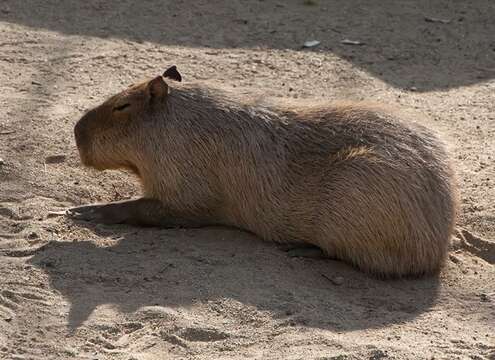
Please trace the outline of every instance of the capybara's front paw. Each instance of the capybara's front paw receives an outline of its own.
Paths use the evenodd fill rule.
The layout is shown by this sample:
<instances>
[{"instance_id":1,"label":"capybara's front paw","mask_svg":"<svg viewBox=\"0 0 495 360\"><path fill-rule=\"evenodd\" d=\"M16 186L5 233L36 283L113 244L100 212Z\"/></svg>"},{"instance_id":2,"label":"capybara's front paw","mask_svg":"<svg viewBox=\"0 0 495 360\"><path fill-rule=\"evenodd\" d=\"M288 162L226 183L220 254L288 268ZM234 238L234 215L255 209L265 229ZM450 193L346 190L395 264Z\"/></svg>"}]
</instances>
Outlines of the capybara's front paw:
<instances>
[{"instance_id":1,"label":"capybara's front paw","mask_svg":"<svg viewBox=\"0 0 495 360\"><path fill-rule=\"evenodd\" d=\"M126 218L124 213L116 206L111 206L114 204L94 204L96 205L91 205L76 207L67 210L67 215L72 218L76 220L80 220L100 223L107 224L116 224L125 222Z\"/></svg>"}]
</instances>

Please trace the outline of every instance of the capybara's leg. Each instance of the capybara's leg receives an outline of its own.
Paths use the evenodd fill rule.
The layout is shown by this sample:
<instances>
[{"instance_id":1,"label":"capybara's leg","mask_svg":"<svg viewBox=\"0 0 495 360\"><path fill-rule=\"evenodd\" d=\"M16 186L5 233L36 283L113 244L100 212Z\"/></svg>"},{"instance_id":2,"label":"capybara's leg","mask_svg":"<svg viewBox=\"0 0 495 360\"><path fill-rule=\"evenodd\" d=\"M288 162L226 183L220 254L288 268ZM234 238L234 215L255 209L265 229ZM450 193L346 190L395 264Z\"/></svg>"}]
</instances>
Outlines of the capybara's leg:
<instances>
[{"instance_id":1,"label":"capybara's leg","mask_svg":"<svg viewBox=\"0 0 495 360\"><path fill-rule=\"evenodd\" d=\"M127 218L128 218L129 214L127 214L129 207L127 206L127 202L115 202L117 203L98 204L76 207L72 208L67 211L67 215L74 219L109 224L124 223Z\"/></svg>"},{"instance_id":2,"label":"capybara's leg","mask_svg":"<svg viewBox=\"0 0 495 360\"><path fill-rule=\"evenodd\" d=\"M297 257L310 258L317 259L326 257L323 251L319 248L315 246L305 247L300 247L294 246L294 247L288 250L287 253L289 257Z\"/></svg>"},{"instance_id":3,"label":"capybara's leg","mask_svg":"<svg viewBox=\"0 0 495 360\"><path fill-rule=\"evenodd\" d=\"M68 210L67 214L74 219L109 224L127 224L143 226L174 227L198 227L210 224L206 221L201 220L199 216L193 215L190 217L175 213L165 208L159 200L152 199L140 198L141 199L128 200L103 204L96 204L72 208Z\"/></svg>"}]
</instances>

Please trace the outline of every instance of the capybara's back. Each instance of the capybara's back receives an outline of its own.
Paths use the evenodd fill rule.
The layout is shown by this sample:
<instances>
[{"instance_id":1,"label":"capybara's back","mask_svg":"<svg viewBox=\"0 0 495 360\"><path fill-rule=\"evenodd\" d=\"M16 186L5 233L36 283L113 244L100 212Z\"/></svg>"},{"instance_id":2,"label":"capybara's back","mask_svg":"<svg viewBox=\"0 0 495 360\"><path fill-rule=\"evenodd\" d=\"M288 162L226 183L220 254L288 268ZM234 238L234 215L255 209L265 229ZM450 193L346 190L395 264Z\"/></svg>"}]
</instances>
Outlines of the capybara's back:
<instances>
[{"instance_id":1,"label":"capybara's back","mask_svg":"<svg viewBox=\"0 0 495 360\"><path fill-rule=\"evenodd\" d=\"M383 276L421 275L436 272L444 261L455 222L457 202L454 175L444 148L436 137L428 130L420 126L399 121L398 115L377 106L354 103L341 103L276 110L275 115L260 110L256 115L255 126L250 121L239 128L239 133L225 134L219 141L232 151L228 142L243 143L232 153L233 158L218 174L227 180L223 185L229 200L225 216L231 224L251 230L264 238L280 242L300 241L318 246L330 257L345 260L368 272ZM273 122L272 115L280 121Z\"/></svg>"},{"instance_id":2,"label":"capybara's back","mask_svg":"<svg viewBox=\"0 0 495 360\"><path fill-rule=\"evenodd\" d=\"M295 115L299 120L288 136L291 140L289 177L298 185L288 195L291 204L287 213L294 212L290 217L294 227L306 229L307 241L322 248L329 256L346 260L367 271L384 276L422 275L436 272L444 261L455 222L457 207L457 197L454 176L446 152L436 137L423 127L398 121L397 115L376 107L349 103L298 111ZM311 212L303 215L299 209L310 208Z\"/></svg>"},{"instance_id":3,"label":"capybara's back","mask_svg":"<svg viewBox=\"0 0 495 360\"><path fill-rule=\"evenodd\" d=\"M260 106L231 100L220 93L195 86L180 86L169 88L159 78L129 89L89 112L75 128L82 159L86 164L100 169L122 167L130 168L141 179L145 198L158 199L162 213L182 219L176 224L229 224L255 233L263 239L280 242L302 242L317 245L329 256L349 262L363 270L386 277L429 274L438 270L444 261L455 221L457 200L454 176L443 146L429 130L408 121L401 121L398 115L378 107L355 103L315 105ZM148 103L155 95L146 93L151 90L159 93L163 100ZM150 214L151 218L160 218L161 214ZM159 92L153 86L163 86Z\"/></svg>"}]
</instances>

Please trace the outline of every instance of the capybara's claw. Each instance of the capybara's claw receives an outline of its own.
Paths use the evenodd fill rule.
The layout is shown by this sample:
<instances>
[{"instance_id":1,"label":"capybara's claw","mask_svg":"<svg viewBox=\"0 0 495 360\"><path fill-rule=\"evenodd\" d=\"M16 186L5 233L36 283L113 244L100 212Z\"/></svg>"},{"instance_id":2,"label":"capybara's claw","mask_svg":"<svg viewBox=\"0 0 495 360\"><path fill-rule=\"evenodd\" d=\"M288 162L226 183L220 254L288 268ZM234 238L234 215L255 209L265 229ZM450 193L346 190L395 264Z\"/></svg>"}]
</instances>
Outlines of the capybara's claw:
<instances>
[{"instance_id":1,"label":"capybara's claw","mask_svg":"<svg viewBox=\"0 0 495 360\"><path fill-rule=\"evenodd\" d=\"M71 218L76 220L89 221L97 221L101 219L102 215L100 211L97 210L102 208L97 205L90 205L88 206L84 206L71 208L67 210L66 215Z\"/></svg>"}]
</instances>

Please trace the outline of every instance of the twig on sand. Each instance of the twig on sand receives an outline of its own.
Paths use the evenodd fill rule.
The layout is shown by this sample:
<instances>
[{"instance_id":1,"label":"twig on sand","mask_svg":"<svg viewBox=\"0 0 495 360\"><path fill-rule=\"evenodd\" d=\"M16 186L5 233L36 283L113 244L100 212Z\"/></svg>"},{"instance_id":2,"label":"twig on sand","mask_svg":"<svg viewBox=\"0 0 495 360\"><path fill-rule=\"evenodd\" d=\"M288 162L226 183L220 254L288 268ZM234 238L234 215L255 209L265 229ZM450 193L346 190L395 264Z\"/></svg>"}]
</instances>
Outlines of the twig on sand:
<instances>
[{"instance_id":1,"label":"twig on sand","mask_svg":"<svg viewBox=\"0 0 495 360\"><path fill-rule=\"evenodd\" d=\"M449 19L443 19L431 17L426 17L424 18L426 22L437 23L448 24L452 21Z\"/></svg>"},{"instance_id":2,"label":"twig on sand","mask_svg":"<svg viewBox=\"0 0 495 360\"><path fill-rule=\"evenodd\" d=\"M321 272L321 276L328 280L333 284L339 286L343 284L344 280L344 278L340 276L332 277L330 277L322 273Z\"/></svg>"}]
</instances>

